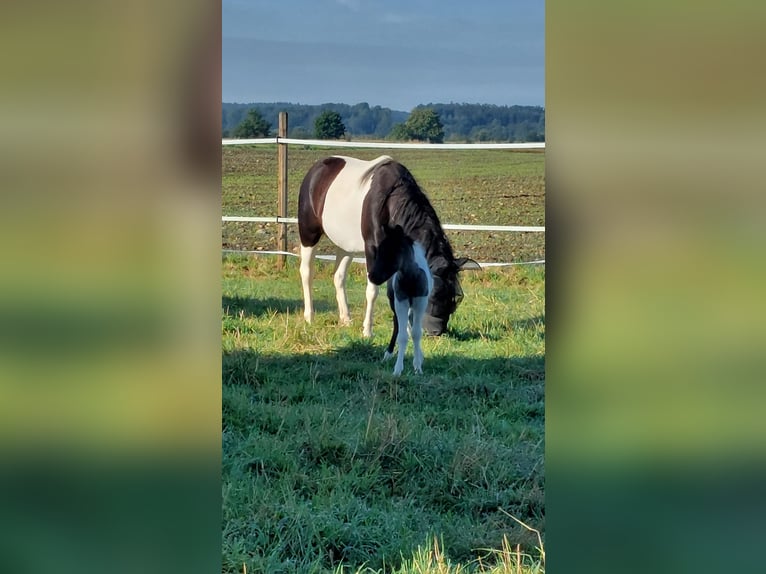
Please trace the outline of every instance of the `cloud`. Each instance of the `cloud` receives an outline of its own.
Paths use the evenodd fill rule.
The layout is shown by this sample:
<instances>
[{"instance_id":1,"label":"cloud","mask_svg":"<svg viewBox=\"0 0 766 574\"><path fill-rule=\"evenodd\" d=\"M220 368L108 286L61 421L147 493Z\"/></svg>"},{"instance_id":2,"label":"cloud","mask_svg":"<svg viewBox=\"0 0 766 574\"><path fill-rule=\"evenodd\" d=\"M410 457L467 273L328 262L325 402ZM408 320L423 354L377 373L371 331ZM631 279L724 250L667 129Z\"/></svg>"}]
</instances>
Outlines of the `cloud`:
<instances>
[{"instance_id":1,"label":"cloud","mask_svg":"<svg viewBox=\"0 0 766 574\"><path fill-rule=\"evenodd\" d=\"M350 9L354 11L359 11L360 7L360 0L336 0L337 3Z\"/></svg>"},{"instance_id":2,"label":"cloud","mask_svg":"<svg viewBox=\"0 0 766 574\"><path fill-rule=\"evenodd\" d=\"M382 16L382 21L386 23L399 24L410 22L412 19L410 16L402 14L394 13L387 13Z\"/></svg>"}]
</instances>

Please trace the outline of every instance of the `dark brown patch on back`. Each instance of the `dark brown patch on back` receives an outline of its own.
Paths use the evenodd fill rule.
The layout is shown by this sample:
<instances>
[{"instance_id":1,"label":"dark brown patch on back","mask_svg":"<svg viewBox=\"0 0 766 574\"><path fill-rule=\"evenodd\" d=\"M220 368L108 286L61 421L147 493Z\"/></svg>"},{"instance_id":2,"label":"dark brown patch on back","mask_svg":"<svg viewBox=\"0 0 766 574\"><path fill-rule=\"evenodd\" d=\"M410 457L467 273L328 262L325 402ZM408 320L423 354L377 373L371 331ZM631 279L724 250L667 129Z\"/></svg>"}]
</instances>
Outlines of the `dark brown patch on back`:
<instances>
[{"instance_id":1,"label":"dark brown patch on back","mask_svg":"<svg viewBox=\"0 0 766 574\"><path fill-rule=\"evenodd\" d=\"M314 211L320 218L322 217L325 200L328 189L334 180L345 165L345 160L338 157L330 157L323 160L323 169L320 170L319 177L312 182L311 199Z\"/></svg>"},{"instance_id":2,"label":"dark brown patch on back","mask_svg":"<svg viewBox=\"0 0 766 574\"><path fill-rule=\"evenodd\" d=\"M298 203L298 225L301 244L305 246L314 246L319 240L323 232L322 223L322 215L327 191L339 172L344 168L346 162L340 157L329 157L315 163L305 176L300 188Z\"/></svg>"}]
</instances>

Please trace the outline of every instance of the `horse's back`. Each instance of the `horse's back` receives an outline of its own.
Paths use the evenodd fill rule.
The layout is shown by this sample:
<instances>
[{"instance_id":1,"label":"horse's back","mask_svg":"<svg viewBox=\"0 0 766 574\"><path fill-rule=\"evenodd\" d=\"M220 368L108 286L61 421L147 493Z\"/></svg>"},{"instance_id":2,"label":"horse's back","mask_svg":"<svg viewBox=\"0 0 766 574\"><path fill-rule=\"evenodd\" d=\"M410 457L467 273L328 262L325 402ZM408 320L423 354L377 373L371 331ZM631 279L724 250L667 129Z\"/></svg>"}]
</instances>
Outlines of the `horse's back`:
<instances>
[{"instance_id":1,"label":"horse's back","mask_svg":"<svg viewBox=\"0 0 766 574\"><path fill-rule=\"evenodd\" d=\"M367 161L345 156L332 156L345 162L342 170L339 171L327 189L322 216L322 221L325 233L332 242L347 252L361 252L365 249L361 225L364 200L371 187L374 172L377 167L393 160L388 156L381 156L371 161Z\"/></svg>"}]
</instances>

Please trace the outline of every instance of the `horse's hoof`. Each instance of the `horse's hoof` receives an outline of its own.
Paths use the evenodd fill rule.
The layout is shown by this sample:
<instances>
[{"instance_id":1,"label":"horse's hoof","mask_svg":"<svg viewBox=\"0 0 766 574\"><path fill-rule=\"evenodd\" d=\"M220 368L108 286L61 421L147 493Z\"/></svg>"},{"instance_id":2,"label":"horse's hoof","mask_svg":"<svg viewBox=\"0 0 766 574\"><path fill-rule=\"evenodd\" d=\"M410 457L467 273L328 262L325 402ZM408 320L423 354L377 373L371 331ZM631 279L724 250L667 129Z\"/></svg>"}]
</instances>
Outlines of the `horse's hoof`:
<instances>
[{"instance_id":1,"label":"horse's hoof","mask_svg":"<svg viewBox=\"0 0 766 574\"><path fill-rule=\"evenodd\" d=\"M387 351L385 351L382 361L387 361L393 357L394 356L393 353L391 353Z\"/></svg>"},{"instance_id":2,"label":"horse's hoof","mask_svg":"<svg viewBox=\"0 0 766 574\"><path fill-rule=\"evenodd\" d=\"M371 338L373 334L371 329L368 330L366 329L364 330L363 331L363 337L366 338Z\"/></svg>"},{"instance_id":3,"label":"horse's hoof","mask_svg":"<svg viewBox=\"0 0 766 574\"><path fill-rule=\"evenodd\" d=\"M304 318L306 322L307 323L311 324L314 316L313 313L304 313Z\"/></svg>"}]
</instances>

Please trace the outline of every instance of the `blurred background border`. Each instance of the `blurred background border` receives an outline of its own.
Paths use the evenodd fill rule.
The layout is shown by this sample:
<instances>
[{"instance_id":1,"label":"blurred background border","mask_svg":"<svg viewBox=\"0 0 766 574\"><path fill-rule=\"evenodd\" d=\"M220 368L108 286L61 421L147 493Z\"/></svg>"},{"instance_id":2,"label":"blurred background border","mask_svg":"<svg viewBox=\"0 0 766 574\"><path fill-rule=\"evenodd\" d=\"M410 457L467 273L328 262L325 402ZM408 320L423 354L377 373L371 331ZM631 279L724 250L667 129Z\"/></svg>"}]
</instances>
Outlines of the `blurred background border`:
<instances>
[{"instance_id":1,"label":"blurred background border","mask_svg":"<svg viewBox=\"0 0 766 574\"><path fill-rule=\"evenodd\" d=\"M220 2L79 2L8 3L0 19L0 146L2 293L0 312L0 434L3 451L0 569L5 571L208 570L220 568ZM546 4L547 302L547 552L552 572L742 570L763 564L757 542L764 540L764 397L762 350L764 338L763 175L765 12L764 3L693 1L626 3L550 0Z\"/></svg>"}]
</instances>

